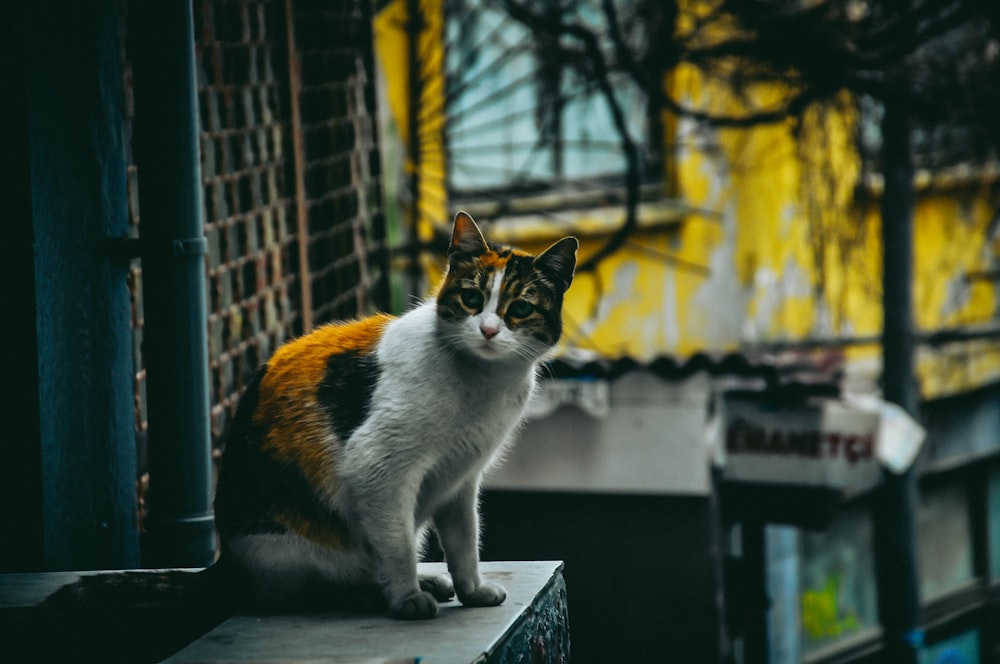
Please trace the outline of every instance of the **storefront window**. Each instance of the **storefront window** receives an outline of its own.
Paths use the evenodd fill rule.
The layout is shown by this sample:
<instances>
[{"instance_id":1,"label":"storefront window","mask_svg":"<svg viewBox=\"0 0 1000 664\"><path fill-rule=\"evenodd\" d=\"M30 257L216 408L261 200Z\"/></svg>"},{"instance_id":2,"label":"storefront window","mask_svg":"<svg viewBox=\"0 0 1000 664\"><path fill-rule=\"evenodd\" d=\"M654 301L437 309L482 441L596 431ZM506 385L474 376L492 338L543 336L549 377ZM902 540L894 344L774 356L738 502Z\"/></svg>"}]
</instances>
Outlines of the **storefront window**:
<instances>
[{"instance_id":1,"label":"storefront window","mask_svg":"<svg viewBox=\"0 0 1000 664\"><path fill-rule=\"evenodd\" d=\"M974 578L972 536L969 515L967 489L962 479L922 490L918 514L919 568L922 601L931 601L969 584Z\"/></svg>"},{"instance_id":2,"label":"storefront window","mask_svg":"<svg viewBox=\"0 0 1000 664\"><path fill-rule=\"evenodd\" d=\"M864 505L855 505L844 510L824 532L802 532L802 561L800 599L803 641L807 654L842 640L858 637L878 627L877 596L873 539L873 524L870 512Z\"/></svg>"},{"instance_id":3,"label":"storefront window","mask_svg":"<svg viewBox=\"0 0 1000 664\"><path fill-rule=\"evenodd\" d=\"M771 601L769 613L769 651L773 662L797 662L801 659L800 615L800 581L799 530L790 526L772 526L767 527L767 571L768 595Z\"/></svg>"},{"instance_id":4,"label":"storefront window","mask_svg":"<svg viewBox=\"0 0 1000 664\"><path fill-rule=\"evenodd\" d=\"M989 572L991 580L995 582L1000 580L1000 468L995 468L990 472L988 488L988 520Z\"/></svg>"}]
</instances>

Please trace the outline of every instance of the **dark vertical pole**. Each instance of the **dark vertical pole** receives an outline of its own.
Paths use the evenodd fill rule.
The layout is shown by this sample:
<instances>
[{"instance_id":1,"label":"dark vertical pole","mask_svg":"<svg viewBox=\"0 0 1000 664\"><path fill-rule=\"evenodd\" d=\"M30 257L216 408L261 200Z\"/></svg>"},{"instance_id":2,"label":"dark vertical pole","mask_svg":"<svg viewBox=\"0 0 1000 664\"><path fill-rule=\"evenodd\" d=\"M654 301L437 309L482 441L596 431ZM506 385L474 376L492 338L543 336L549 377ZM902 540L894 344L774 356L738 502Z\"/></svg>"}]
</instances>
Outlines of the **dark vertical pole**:
<instances>
[{"instance_id":1,"label":"dark vertical pole","mask_svg":"<svg viewBox=\"0 0 1000 664\"><path fill-rule=\"evenodd\" d=\"M5 87L4 109L10 124L0 135L0 183L4 196L6 247L0 266L0 302L4 303L4 325L7 342L4 380L0 382L0 418L6 432L18 432L14 435L0 435L0 512L0 530L14 546L0 546L0 571L11 572L40 571L42 558L42 533L40 419L38 384L38 354L36 330L35 265L33 246L32 209L27 101L25 83L27 11L26 3L16 3L7 8L6 19L0 26L0 62L4 62L11 79Z\"/></svg>"},{"instance_id":2,"label":"dark vertical pole","mask_svg":"<svg viewBox=\"0 0 1000 664\"><path fill-rule=\"evenodd\" d=\"M749 519L741 523L741 543L743 563L748 595L746 599L747 614L744 635L744 663L749 664L767 664L769 657L768 615L769 605L767 586L766 525L762 520Z\"/></svg>"},{"instance_id":3,"label":"dark vertical pole","mask_svg":"<svg viewBox=\"0 0 1000 664\"><path fill-rule=\"evenodd\" d=\"M421 286L423 274L420 263L421 251L419 229L420 213L420 108L423 95L423 83L421 70L419 40L424 27L419 0L407 0L407 22L406 26L408 38L407 46L408 64L408 151L409 187L410 195L408 220L408 249L407 288L411 296L422 296Z\"/></svg>"},{"instance_id":4,"label":"dark vertical pole","mask_svg":"<svg viewBox=\"0 0 1000 664\"><path fill-rule=\"evenodd\" d=\"M211 563L216 549L211 501L211 448L209 411L204 238L192 2L148 2L131 7L129 41L133 65L135 106L134 149L138 166L145 318L144 358L147 370L150 488L144 563L153 566L199 566Z\"/></svg>"},{"instance_id":5,"label":"dark vertical pole","mask_svg":"<svg viewBox=\"0 0 1000 664\"><path fill-rule=\"evenodd\" d=\"M898 404L913 416L917 416L918 398L914 376L912 287L913 271L913 168L910 147L910 126L906 101L902 98L892 98L886 101L882 125L883 141L883 164L885 183L881 209L883 252L883 392L885 400ZM884 471L884 480L877 497L876 517L876 551L879 586L879 607L887 651L887 661L903 664L915 663L922 638L919 628L919 586L916 556L915 506L916 502L915 476L912 470L899 475Z\"/></svg>"},{"instance_id":6,"label":"dark vertical pole","mask_svg":"<svg viewBox=\"0 0 1000 664\"><path fill-rule=\"evenodd\" d=\"M565 72L560 60L559 44L560 36L541 32L539 36L538 54L539 60L543 65L538 83L538 97L542 103L546 104L544 120L540 128L543 135L542 140L550 143L552 150L551 166L554 180L559 181L566 177L564 147L562 114L565 106L564 85ZM544 19L555 25L562 20L564 8L561 2L549 0L544 3Z\"/></svg>"},{"instance_id":7,"label":"dark vertical pole","mask_svg":"<svg viewBox=\"0 0 1000 664\"><path fill-rule=\"evenodd\" d=\"M45 0L27 5L26 78L36 321L42 517L42 566L49 570L135 567L138 563L135 479L135 449L129 296L126 284L127 264L109 257L109 238L127 233L120 34L116 1L84 0L71 3Z\"/></svg>"}]
</instances>

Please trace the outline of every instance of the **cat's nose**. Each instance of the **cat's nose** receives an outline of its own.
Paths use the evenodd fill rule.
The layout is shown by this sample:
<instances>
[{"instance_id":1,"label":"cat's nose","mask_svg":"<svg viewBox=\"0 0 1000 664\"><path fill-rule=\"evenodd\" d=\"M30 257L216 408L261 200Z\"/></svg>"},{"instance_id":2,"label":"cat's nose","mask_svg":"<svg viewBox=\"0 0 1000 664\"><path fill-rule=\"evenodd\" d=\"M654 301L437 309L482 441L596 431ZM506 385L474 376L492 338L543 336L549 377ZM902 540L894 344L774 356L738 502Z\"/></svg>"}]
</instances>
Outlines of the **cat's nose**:
<instances>
[{"instance_id":1,"label":"cat's nose","mask_svg":"<svg viewBox=\"0 0 1000 664\"><path fill-rule=\"evenodd\" d=\"M483 336L488 340L493 338L499 333L501 325L501 319L497 315L490 313L485 316L480 322L480 330Z\"/></svg>"}]
</instances>

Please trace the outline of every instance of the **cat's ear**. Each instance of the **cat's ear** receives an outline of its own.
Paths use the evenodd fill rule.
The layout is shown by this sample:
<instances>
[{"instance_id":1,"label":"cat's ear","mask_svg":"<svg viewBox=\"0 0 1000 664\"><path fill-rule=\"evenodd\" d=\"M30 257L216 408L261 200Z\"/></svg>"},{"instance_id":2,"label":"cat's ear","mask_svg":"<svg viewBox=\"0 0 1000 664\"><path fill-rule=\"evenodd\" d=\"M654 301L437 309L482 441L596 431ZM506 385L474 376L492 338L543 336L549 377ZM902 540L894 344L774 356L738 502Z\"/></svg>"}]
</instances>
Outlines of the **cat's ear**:
<instances>
[{"instance_id":1,"label":"cat's ear","mask_svg":"<svg viewBox=\"0 0 1000 664\"><path fill-rule=\"evenodd\" d=\"M574 236L563 238L555 243L535 258L534 263L535 268L550 277L555 278L565 291L572 282L576 265L577 253L579 242Z\"/></svg>"},{"instance_id":2,"label":"cat's ear","mask_svg":"<svg viewBox=\"0 0 1000 664\"><path fill-rule=\"evenodd\" d=\"M488 245L479 227L470 215L464 211L460 211L456 215L448 252L449 256L456 253L465 253L474 256L480 255L488 250Z\"/></svg>"}]
</instances>

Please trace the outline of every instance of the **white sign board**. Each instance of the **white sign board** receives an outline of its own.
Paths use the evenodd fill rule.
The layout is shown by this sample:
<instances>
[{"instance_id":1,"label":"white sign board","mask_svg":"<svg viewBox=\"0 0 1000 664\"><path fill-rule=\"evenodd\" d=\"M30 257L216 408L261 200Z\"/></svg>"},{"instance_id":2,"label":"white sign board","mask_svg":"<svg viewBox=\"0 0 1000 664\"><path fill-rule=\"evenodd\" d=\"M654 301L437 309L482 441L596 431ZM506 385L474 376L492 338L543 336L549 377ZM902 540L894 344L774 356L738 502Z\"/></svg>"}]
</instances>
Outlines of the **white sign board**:
<instances>
[{"instance_id":1,"label":"white sign board","mask_svg":"<svg viewBox=\"0 0 1000 664\"><path fill-rule=\"evenodd\" d=\"M881 476L881 464L878 452L881 417L879 413L850 407L839 401L832 400L795 408L771 408L750 400L734 399L726 401L726 424L723 438L724 454L723 477L729 480L796 486L823 487L841 490L849 494L865 491L877 485Z\"/></svg>"}]
</instances>

